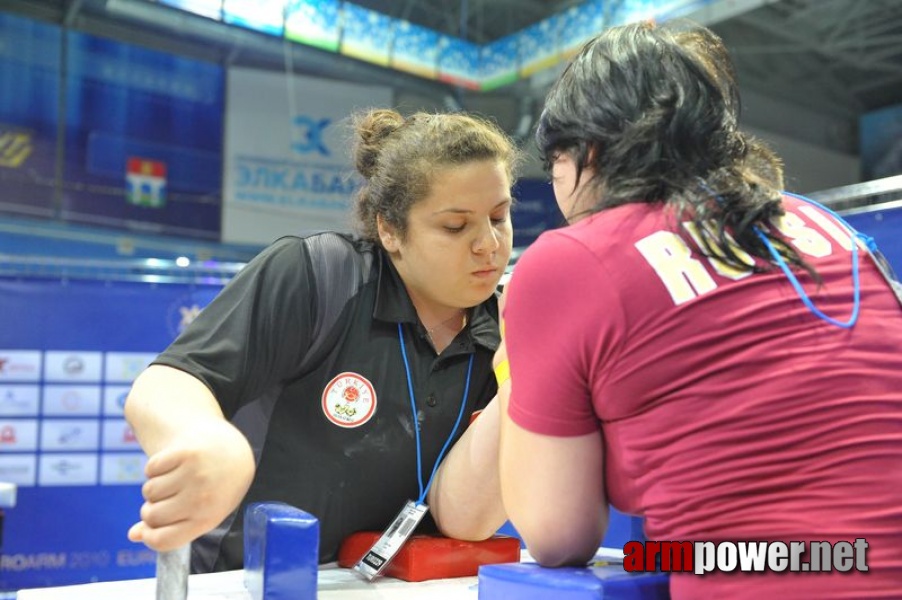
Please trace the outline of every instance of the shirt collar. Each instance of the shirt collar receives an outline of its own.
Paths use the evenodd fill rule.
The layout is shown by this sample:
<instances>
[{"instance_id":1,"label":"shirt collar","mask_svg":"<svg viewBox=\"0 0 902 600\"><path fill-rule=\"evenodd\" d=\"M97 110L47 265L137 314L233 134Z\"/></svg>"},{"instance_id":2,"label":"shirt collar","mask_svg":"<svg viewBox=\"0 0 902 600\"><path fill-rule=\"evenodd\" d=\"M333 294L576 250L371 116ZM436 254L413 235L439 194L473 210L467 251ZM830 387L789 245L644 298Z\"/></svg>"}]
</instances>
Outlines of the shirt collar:
<instances>
[{"instance_id":1,"label":"shirt collar","mask_svg":"<svg viewBox=\"0 0 902 600\"><path fill-rule=\"evenodd\" d=\"M402 279L384 249L378 248L379 269L373 318L384 322L417 324L419 319ZM467 328L471 341L494 352L500 344L497 292L493 297L468 310Z\"/></svg>"}]
</instances>

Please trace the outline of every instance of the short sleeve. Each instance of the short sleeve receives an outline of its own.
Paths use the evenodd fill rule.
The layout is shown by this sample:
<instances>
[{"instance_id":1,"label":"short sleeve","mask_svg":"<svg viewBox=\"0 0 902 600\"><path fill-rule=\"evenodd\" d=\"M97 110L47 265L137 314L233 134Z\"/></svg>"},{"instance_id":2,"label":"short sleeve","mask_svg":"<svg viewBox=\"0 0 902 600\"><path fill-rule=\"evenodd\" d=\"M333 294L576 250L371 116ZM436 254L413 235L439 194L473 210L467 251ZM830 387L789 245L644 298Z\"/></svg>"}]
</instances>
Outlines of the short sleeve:
<instances>
[{"instance_id":1,"label":"short sleeve","mask_svg":"<svg viewBox=\"0 0 902 600\"><path fill-rule=\"evenodd\" d=\"M316 316L315 285L303 239L290 237L281 239L263 251L242 269L198 316L154 362L187 371L205 383L220 403L227 417L231 417L244 404L290 379L302 363L305 353L311 344Z\"/></svg>"},{"instance_id":2,"label":"short sleeve","mask_svg":"<svg viewBox=\"0 0 902 600\"><path fill-rule=\"evenodd\" d=\"M548 232L527 249L515 266L504 311L505 341L510 362L512 386L508 414L518 425L536 433L559 436L577 436L599 430L599 422L594 409L593 393L597 393L598 369L603 369L615 344L616 323L609 318L609 305L615 302L601 264L580 242L558 232Z\"/></svg>"}]
</instances>

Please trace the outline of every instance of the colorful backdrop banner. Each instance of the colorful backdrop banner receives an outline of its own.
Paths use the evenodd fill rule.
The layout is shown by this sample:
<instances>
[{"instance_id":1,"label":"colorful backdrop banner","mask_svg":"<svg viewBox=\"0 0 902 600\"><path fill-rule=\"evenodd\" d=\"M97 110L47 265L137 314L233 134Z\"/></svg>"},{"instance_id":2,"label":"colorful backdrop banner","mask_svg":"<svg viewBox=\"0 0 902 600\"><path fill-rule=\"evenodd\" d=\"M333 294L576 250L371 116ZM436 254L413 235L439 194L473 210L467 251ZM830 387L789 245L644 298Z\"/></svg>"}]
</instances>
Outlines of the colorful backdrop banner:
<instances>
[{"instance_id":1,"label":"colorful backdrop banner","mask_svg":"<svg viewBox=\"0 0 902 600\"><path fill-rule=\"evenodd\" d=\"M221 288L217 285L156 284L107 281L0 278L0 314L5 315L0 329L0 480L18 484L17 506L6 510L0 559L0 591L154 576L155 552L126 538L127 529L137 520L142 502L140 490L146 458L124 417L123 408L132 381L206 305Z\"/></svg>"}]
</instances>

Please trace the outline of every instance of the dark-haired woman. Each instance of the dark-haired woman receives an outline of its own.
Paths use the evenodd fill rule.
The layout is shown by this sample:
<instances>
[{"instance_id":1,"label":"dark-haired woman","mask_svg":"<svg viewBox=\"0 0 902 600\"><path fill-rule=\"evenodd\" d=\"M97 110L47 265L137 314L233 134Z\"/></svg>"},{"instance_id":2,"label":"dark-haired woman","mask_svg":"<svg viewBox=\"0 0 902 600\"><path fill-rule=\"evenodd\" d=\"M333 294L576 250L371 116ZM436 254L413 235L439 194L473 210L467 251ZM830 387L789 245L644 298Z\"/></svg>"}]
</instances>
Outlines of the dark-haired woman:
<instances>
[{"instance_id":1,"label":"dark-haired woman","mask_svg":"<svg viewBox=\"0 0 902 600\"><path fill-rule=\"evenodd\" d=\"M536 137L551 171L555 195L571 225L542 235L521 257L508 287L504 316L511 380L502 387L501 480L505 508L533 556L546 565L584 564L603 539L608 502L625 512L644 516L648 540L692 542L784 542L789 552L783 561L776 545L760 572L741 572L725 545L719 573L675 573L670 580L673 598L898 598L902 589L902 311L891 287L860 240L834 216L800 198L780 193L781 167L773 153L738 130L739 100L729 57L720 40L707 29L642 23L608 29L583 47L549 93Z\"/></svg>"},{"instance_id":2,"label":"dark-haired woman","mask_svg":"<svg viewBox=\"0 0 902 600\"><path fill-rule=\"evenodd\" d=\"M485 407L497 392L491 362L499 341L496 287L508 261L512 244L510 187L518 151L493 123L462 114L418 114L405 118L392 110L373 110L356 119L356 165L365 180L356 202L361 235L330 233L280 239L243 269L136 381L126 403L126 416L149 457L141 517L128 536L158 550L173 549L204 535L192 545L193 572L241 568L243 507L254 501L282 501L312 513L320 522L320 562L333 561L344 537L358 530L384 530L408 500L428 504L441 531L456 538L489 538L505 520L498 489L496 449L482 453L479 440L471 447L472 432L484 427L497 440L498 412L494 402L468 430L469 416Z\"/></svg>"}]
</instances>

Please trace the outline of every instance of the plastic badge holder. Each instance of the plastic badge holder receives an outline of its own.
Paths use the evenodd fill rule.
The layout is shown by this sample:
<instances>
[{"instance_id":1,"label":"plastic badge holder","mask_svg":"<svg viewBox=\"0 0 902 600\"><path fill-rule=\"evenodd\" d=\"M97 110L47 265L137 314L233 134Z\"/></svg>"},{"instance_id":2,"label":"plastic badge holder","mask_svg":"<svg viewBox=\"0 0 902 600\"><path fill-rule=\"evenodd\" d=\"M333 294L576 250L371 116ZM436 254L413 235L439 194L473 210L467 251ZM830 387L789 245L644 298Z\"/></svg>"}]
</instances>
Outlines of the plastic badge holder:
<instances>
[{"instance_id":1,"label":"plastic badge holder","mask_svg":"<svg viewBox=\"0 0 902 600\"><path fill-rule=\"evenodd\" d=\"M245 585L253 600L315 600L317 595L318 560L319 554L319 522L313 515L282 502L259 502L246 507L244 524L244 543Z\"/></svg>"},{"instance_id":2,"label":"plastic badge holder","mask_svg":"<svg viewBox=\"0 0 902 600\"><path fill-rule=\"evenodd\" d=\"M482 565L517 562L520 558L520 539L507 536L496 536L480 542L465 541L444 537L417 534L411 537L381 574L410 582L417 582L438 579L475 576ZM352 568L372 546L382 532L368 531L352 534L345 539L339 551L338 566Z\"/></svg>"},{"instance_id":3,"label":"plastic badge holder","mask_svg":"<svg viewBox=\"0 0 902 600\"><path fill-rule=\"evenodd\" d=\"M489 565L478 568L478 600L665 600L669 599L669 575L665 573L627 573L621 564L580 568L575 567L545 568L533 563Z\"/></svg>"}]
</instances>

